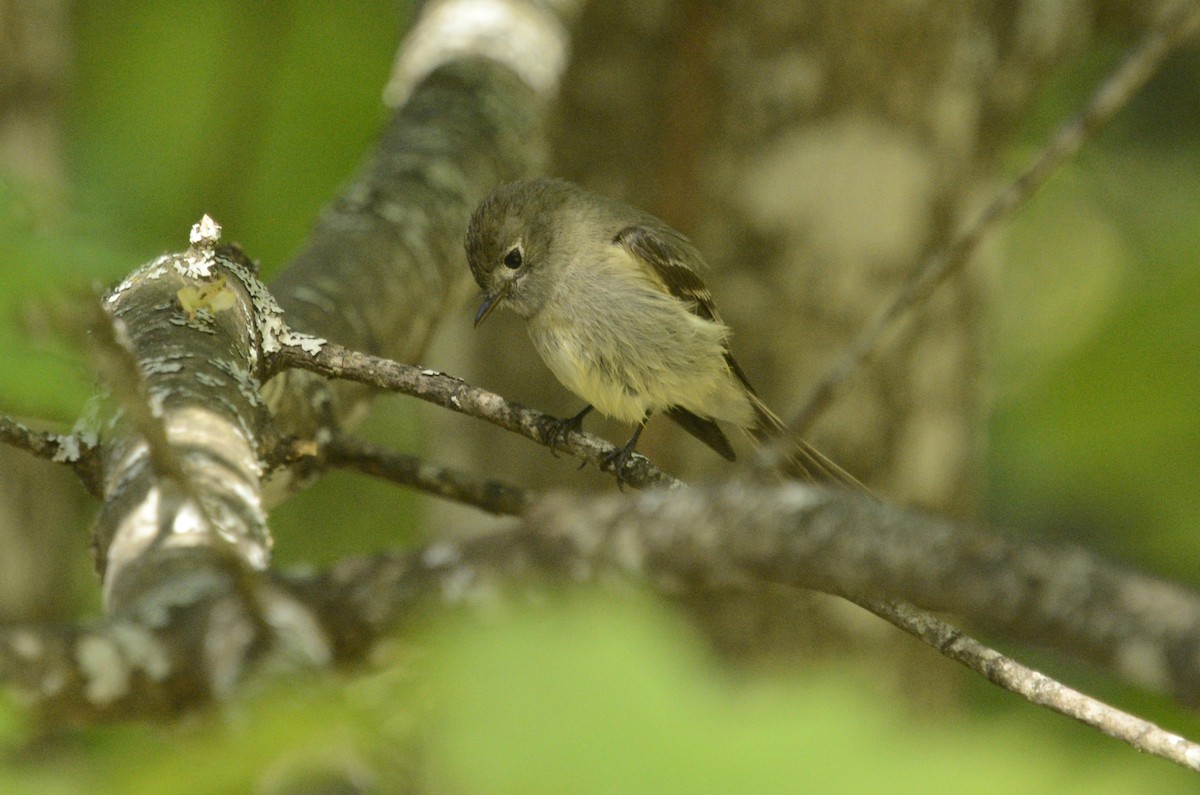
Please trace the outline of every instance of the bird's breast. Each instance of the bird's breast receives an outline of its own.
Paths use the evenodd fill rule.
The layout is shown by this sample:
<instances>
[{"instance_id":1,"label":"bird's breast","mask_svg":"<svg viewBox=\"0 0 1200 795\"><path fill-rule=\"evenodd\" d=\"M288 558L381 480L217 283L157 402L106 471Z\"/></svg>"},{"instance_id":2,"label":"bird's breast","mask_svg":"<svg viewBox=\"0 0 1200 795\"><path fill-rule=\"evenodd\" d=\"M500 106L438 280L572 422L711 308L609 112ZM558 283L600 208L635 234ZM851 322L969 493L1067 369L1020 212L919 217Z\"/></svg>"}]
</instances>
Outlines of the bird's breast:
<instances>
[{"instance_id":1,"label":"bird's breast","mask_svg":"<svg viewBox=\"0 0 1200 795\"><path fill-rule=\"evenodd\" d=\"M544 312L529 321L528 328L531 340L544 362L564 386L605 415L629 424L640 422L647 412L654 409L643 386L646 377L637 373L637 363L627 345L621 341L619 329L605 324L580 322L578 318L549 315Z\"/></svg>"},{"instance_id":2,"label":"bird's breast","mask_svg":"<svg viewBox=\"0 0 1200 795\"><path fill-rule=\"evenodd\" d=\"M750 410L744 392L731 375L725 358L728 327L695 315L683 301L602 266L576 273L528 324L529 335L543 360L563 385L604 414L627 423L640 422L647 414L679 405L700 416L741 422Z\"/></svg>"}]
</instances>

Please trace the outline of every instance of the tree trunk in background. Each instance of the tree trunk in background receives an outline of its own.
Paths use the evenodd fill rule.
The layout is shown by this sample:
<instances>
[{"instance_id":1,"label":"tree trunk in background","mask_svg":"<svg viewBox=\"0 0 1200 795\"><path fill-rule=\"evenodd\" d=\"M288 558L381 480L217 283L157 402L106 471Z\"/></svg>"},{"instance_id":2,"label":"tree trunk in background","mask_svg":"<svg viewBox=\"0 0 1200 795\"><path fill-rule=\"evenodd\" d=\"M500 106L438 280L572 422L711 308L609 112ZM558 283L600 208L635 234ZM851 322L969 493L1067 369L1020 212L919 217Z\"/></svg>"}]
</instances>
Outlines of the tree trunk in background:
<instances>
[{"instance_id":1,"label":"tree trunk in background","mask_svg":"<svg viewBox=\"0 0 1200 795\"><path fill-rule=\"evenodd\" d=\"M1087 42L1097 13L1093 3L1000 3L850 4L837 1L706 3L699 0L625 0L591 4L576 33L576 52L564 89L557 132L557 171L562 175L649 209L694 238L710 262L709 285L735 333L733 349L760 392L785 418L924 254L941 245L996 186L995 157L1023 119L1050 68L1067 60ZM810 436L823 449L883 495L956 515L974 514L981 449L981 337L986 299L980 267L944 286L818 421ZM574 403L533 356L518 322L477 335L484 383L553 411L573 411ZM640 448L671 470L690 475L727 466L663 420L652 422ZM566 467L547 467L545 451L521 444L501 445L485 430L498 470L553 483ZM604 429L617 442L626 429Z\"/></svg>"},{"instance_id":2,"label":"tree trunk in background","mask_svg":"<svg viewBox=\"0 0 1200 795\"><path fill-rule=\"evenodd\" d=\"M712 266L707 280L734 334L733 350L761 394L785 418L795 412L808 390L925 255L940 246L997 187L996 157L1026 117L1051 68L1069 61L1090 39L1098 11L1092 2L879 3L667 0L618 0L591 4L575 34L576 51L562 94L556 140L557 173L655 213L693 238ZM986 279L978 262L923 305L809 431L810 440L883 496L960 517L976 514L984 438ZM761 595L696 606L721 648L741 654L843 642L828 620L799 621L821 603L799 604L792 594L764 599ZM519 322L511 318L476 335L480 384L564 416L580 408L534 356ZM552 463L546 451L482 428L480 471L499 472L520 483L575 483L569 462ZM689 477L729 467L662 418L651 422L639 448L668 470ZM630 429L598 424L589 426L619 443ZM590 473L599 489L613 484Z\"/></svg>"},{"instance_id":3,"label":"tree trunk in background","mask_svg":"<svg viewBox=\"0 0 1200 795\"><path fill-rule=\"evenodd\" d=\"M68 5L44 0L0 0L0 181L16 183L18 195L30 196L29 221L36 229L51 223L61 209L64 181L60 118L69 66ZM75 477L66 468L39 460L5 445L0 448L0 621L64 618L68 613L71 588L63 586L82 546L82 528L86 527L85 496Z\"/></svg>"}]
</instances>

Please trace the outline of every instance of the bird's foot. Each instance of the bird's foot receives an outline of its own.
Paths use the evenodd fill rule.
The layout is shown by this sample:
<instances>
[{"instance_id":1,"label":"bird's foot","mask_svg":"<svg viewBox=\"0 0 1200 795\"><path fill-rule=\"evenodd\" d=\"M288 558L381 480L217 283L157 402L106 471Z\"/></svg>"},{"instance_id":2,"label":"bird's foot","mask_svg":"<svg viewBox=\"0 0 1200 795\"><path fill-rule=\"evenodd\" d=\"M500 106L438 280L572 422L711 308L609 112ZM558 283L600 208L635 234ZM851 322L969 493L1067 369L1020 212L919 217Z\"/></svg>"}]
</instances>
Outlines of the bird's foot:
<instances>
[{"instance_id":1,"label":"bird's foot","mask_svg":"<svg viewBox=\"0 0 1200 795\"><path fill-rule=\"evenodd\" d=\"M624 491L627 483L624 473L624 468L635 453L626 447L622 446L602 456L600 462L600 470L605 471L611 471L615 476L619 490Z\"/></svg>"},{"instance_id":2,"label":"bird's foot","mask_svg":"<svg viewBox=\"0 0 1200 795\"><path fill-rule=\"evenodd\" d=\"M558 458L558 449L565 448L566 436L572 432L581 432L583 419L594 408L590 404L574 416L564 419L554 419L549 422L549 429L546 435L546 441L553 456Z\"/></svg>"},{"instance_id":3,"label":"bird's foot","mask_svg":"<svg viewBox=\"0 0 1200 795\"><path fill-rule=\"evenodd\" d=\"M600 460L600 470L611 470L616 478L619 490L624 490L627 481L624 475L625 466L635 453L635 446L645 425L645 420L638 426L629 440L622 446L602 456Z\"/></svg>"}]
</instances>

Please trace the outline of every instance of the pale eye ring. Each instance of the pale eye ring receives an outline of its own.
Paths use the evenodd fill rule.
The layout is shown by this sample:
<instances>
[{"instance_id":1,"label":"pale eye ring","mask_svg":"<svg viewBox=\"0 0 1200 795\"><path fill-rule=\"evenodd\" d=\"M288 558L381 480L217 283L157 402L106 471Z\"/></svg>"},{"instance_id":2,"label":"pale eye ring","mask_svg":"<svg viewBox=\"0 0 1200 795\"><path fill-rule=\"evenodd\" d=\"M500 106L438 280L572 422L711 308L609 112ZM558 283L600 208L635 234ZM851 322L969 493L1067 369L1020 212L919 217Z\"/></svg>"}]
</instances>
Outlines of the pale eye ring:
<instances>
[{"instance_id":1,"label":"pale eye ring","mask_svg":"<svg viewBox=\"0 0 1200 795\"><path fill-rule=\"evenodd\" d=\"M520 268L523 263L523 253L521 245L516 245L507 252L504 257L503 262L506 267L514 270Z\"/></svg>"}]
</instances>

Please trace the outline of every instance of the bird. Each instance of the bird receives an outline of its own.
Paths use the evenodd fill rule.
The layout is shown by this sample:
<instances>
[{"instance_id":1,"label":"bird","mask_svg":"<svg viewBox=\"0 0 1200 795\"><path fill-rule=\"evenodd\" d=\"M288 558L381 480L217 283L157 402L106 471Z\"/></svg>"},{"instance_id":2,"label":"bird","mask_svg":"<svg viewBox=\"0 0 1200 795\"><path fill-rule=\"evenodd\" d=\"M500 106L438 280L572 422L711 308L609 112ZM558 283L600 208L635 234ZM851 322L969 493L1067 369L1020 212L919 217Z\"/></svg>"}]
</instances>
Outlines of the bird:
<instances>
[{"instance_id":1,"label":"bird","mask_svg":"<svg viewBox=\"0 0 1200 795\"><path fill-rule=\"evenodd\" d=\"M725 459L736 460L735 452L718 421L744 429L756 443L787 434L786 426L759 396L730 351L731 329L722 319L700 272L706 267L703 256L688 238L648 212L557 178L543 177L502 183L477 205L466 228L465 249L472 276L484 293L473 322L476 328L502 305L524 318L532 346L559 381L587 404L577 415L559 421L549 441L552 451L569 430L581 430L584 417L593 410L636 428L627 442L604 458L619 479L650 416L661 412ZM792 440L786 470L804 479L860 486L859 482L807 442Z\"/></svg>"}]
</instances>

